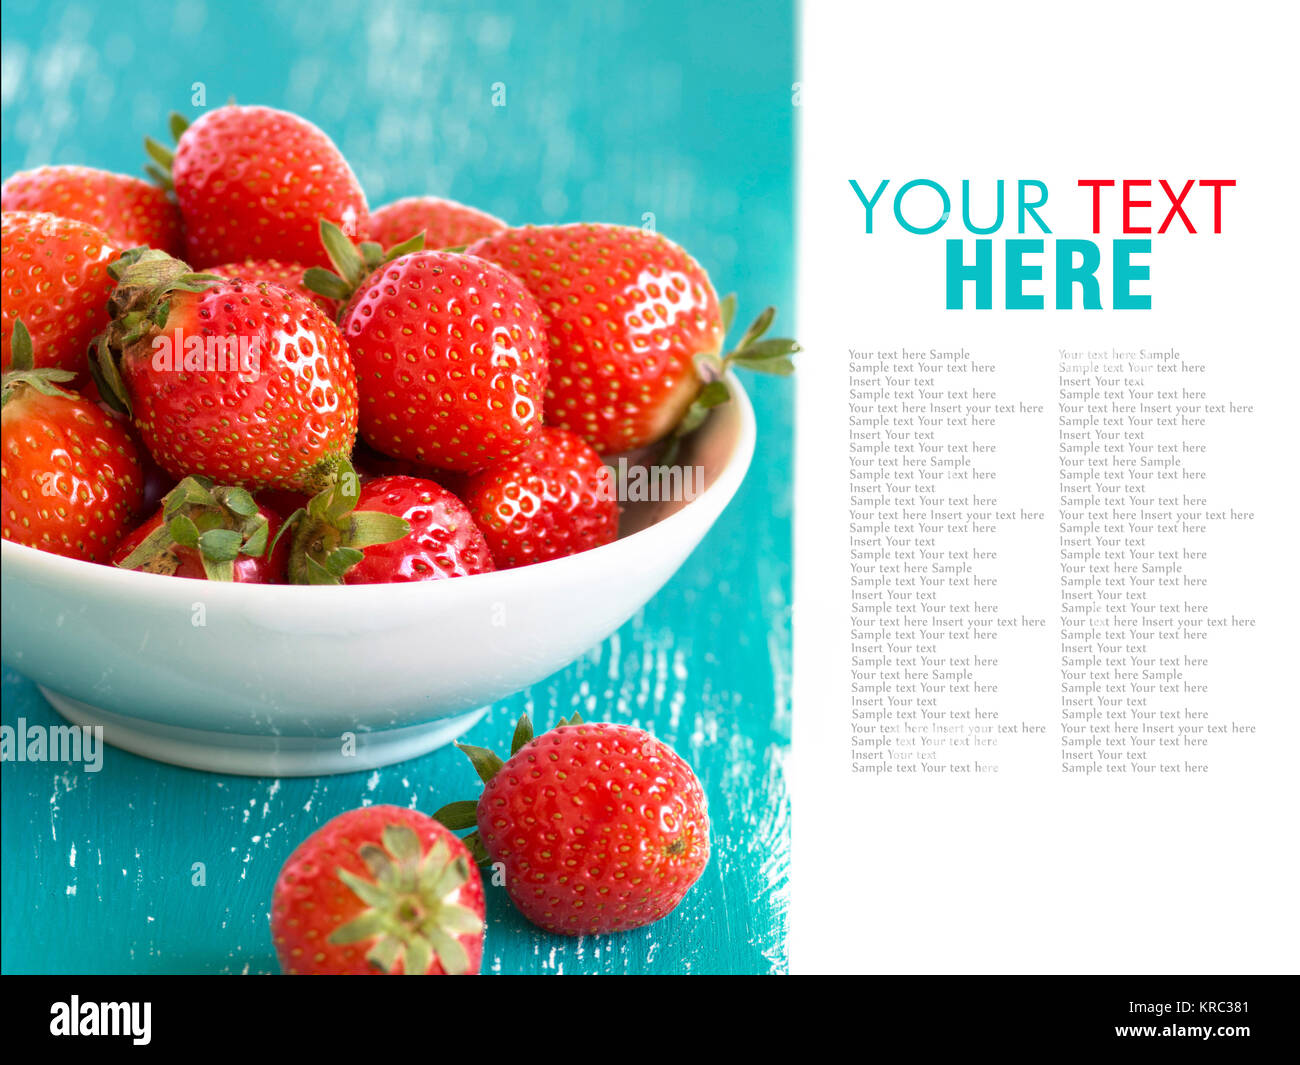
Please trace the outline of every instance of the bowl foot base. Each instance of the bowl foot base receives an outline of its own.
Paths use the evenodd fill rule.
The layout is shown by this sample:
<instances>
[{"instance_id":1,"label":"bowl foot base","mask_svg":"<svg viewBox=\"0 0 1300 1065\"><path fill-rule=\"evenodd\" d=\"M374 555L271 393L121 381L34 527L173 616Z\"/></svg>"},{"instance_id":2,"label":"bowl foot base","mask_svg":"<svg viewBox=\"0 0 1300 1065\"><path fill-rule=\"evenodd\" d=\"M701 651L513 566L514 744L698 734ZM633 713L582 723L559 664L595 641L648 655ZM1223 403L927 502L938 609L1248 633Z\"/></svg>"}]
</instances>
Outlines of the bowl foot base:
<instances>
[{"instance_id":1,"label":"bowl foot base","mask_svg":"<svg viewBox=\"0 0 1300 1065\"><path fill-rule=\"evenodd\" d=\"M102 726L105 742L139 755L175 765L218 773L271 777L310 776L365 771L423 755L456 739L484 716L485 708L423 724L373 732L356 732L353 753L344 753L341 738L287 737L252 735L185 728L153 723L108 712L40 686L40 690L56 711L68 721L79 726Z\"/></svg>"}]
</instances>

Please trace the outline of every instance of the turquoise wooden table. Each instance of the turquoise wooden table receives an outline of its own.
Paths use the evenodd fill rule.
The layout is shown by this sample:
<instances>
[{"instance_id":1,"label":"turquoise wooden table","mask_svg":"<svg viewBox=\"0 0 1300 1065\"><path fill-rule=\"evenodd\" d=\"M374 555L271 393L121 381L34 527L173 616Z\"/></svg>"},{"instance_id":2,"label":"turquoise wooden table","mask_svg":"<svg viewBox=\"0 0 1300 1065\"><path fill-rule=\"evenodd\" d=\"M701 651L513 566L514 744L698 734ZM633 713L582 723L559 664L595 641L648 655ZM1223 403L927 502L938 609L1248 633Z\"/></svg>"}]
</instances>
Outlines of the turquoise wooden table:
<instances>
[{"instance_id":1,"label":"turquoise wooden table","mask_svg":"<svg viewBox=\"0 0 1300 1065\"><path fill-rule=\"evenodd\" d=\"M721 292L737 291L743 317L770 301L792 310L793 15L788 6L662 0L649 4L493 5L431 4L264 3L62 5L4 0L3 174L46 163L79 163L138 173L142 135L163 133L168 109L184 109L201 84L210 104L230 98L298 110L337 139L376 206L404 194L437 193L465 200L515 222L595 220L654 225L702 260ZM494 707L467 739L504 747L517 714L528 710L539 729L574 711L649 727L694 764L709 795L715 854L700 883L669 919L625 936L572 940L540 933L517 915L501 890L489 888L487 973L764 973L785 971L790 808L784 779L789 737L791 382L756 380L749 383L761 429L756 459L739 496L676 578L618 633L565 670ZM268 926L269 892L283 860L302 838L339 812L367 803L405 804L428 812L472 792L476 777L454 748L375 772L310 779L252 779L176 769L109 748L98 774L70 764L5 762L0 772L3 843L3 968L5 972L276 973ZM25 677L5 668L2 722L52 726L60 721ZM151 20L148 32L126 32L130 19Z\"/></svg>"}]
</instances>

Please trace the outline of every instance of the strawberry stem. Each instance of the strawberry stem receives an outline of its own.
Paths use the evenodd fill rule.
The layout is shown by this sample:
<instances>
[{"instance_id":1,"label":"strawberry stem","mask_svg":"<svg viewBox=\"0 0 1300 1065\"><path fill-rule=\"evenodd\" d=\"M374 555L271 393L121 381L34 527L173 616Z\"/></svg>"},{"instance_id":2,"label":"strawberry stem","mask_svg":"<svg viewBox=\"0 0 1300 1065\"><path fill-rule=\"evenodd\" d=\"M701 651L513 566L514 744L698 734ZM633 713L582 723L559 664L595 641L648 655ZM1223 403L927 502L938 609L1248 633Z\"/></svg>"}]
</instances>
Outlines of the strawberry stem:
<instances>
[{"instance_id":1,"label":"strawberry stem","mask_svg":"<svg viewBox=\"0 0 1300 1065\"><path fill-rule=\"evenodd\" d=\"M21 319L15 319L11 341L11 368L4 373L0 390L0 406L6 405L25 385L46 396L60 396L70 399L78 398L65 390L57 387L57 383L71 381L77 376L73 371L56 368L46 368L36 369L34 365L34 350L29 331Z\"/></svg>"},{"instance_id":2,"label":"strawberry stem","mask_svg":"<svg viewBox=\"0 0 1300 1065\"><path fill-rule=\"evenodd\" d=\"M381 833L382 846L365 842L356 851L370 874L370 879L339 867L334 874L367 908L354 918L336 927L327 938L331 944L344 945L373 941L365 958L384 973L392 972L400 960L406 975L426 975L436 958L447 975L462 975L470 969L470 958L459 937L483 932L483 922L477 913L456 901L459 891L471 878L470 864L462 854L453 856L447 840L441 837L424 853L419 836L409 826L388 824Z\"/></svg>"},{"instance_id":3,"label":"strawberry stem","mask_svg":"<svg viewBox=\"0 0 1300 1065\"><path fill-rule=\"evenodd\" d=\"M304 272L303 283L308 290L345 304L366 278L377 269L399 257L423 249L425 241L423 231L385 250L380 244L368 241L356 244L334 223L323 217L319 221L321 242L336 272L332 272L319 267L313 267Z\"/></svg>"},{"instance_id":4,"label":"strawberry stem","mask_svg":"<svg viewBox=\"0 0 1300 1065\"><path fill-rule=\"evenodd\" d=\"M777 310L771 305L762 311L744 332L736 346L724 355L707 352L696 356L695 369L703 384L687 412L667 438L660 460L663 464L672 464L676 459L683 440L702 425L713 408L729 401L731 395L723 377L733 366L775 376L789 376L795 369L791 356L804 349L792 338L762 338L774 321ZM725 335L733 323L737 304L735 295L729 294L718 302Z\"/></svg>"},{"instance_id":5,"label":"strawberry stem","mask_svg":"<svg viewBox=\"0 0 1300 1065\"><path fill-rule=\"evenodd\" d=\"M109 299L110 326L92 342L89 358L91 374L105 403L128 416L132 413L130 396L120 373L119 364L125 351L165 325L170 311L170 296L176 292L199 292L223 281L217 275L193 272L187 264L160 251L143 247L128 250L106 268L117 285Z\"/></svg>"},{"instance_id":6,"label":"strawberry stem","mask_svg":"<svg viewBox=\"0 0 1300 1065\"><path fill-rule=\"evenodd\" d=\"M120 568L173 575L181 564L175 548L184 547L197 551L208 580L229 582L234 579L234 561L241 555L256 558L265 557L268 549L269 523L247 490L237 486L215 486L209 478L193 476L184 479L163 498L163 521L119 564Z\"/></svg>"},{"instance_id":7,"label":"strawberry stem","mask_svg":"<svg viewBox=\"0 0 1300 1065\"><path fill-rule=\"evenodd\" d=\"M288 567L290 584L341 585L345 574L364 559L364 548L400 540L411 532L410 523L398 516L376 511L355 511L360 495L360 480L351 462L341 459L330 483L284 522L280 535L292 527L293 537Z\"/></svg>"},{"instance_id":8,"label":"strawberry stem","mask_svg":"<svg viewBox=\"0 0 1300 1065\"><path fill-rule=\"evenodd\" d=\"M144 168L154 182L169 192L174 192L172 173L175 151L152 137L146 137L144 141L145 149L151 161L147 163ZM174 110L169 117L169 131L174 144L178 144L182 135L190 125L189 120Z\"/></svg>"}]
</instances>

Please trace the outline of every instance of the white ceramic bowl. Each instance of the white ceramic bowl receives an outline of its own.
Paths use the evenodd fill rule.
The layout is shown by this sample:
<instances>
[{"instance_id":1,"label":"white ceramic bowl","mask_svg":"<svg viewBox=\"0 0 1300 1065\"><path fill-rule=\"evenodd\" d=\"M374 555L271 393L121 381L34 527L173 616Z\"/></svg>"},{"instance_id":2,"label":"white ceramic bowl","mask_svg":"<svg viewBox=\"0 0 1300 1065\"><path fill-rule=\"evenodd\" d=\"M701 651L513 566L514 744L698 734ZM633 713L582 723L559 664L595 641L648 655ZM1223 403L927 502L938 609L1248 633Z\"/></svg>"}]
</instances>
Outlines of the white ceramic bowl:
<instances>
[{"instance_id":1,"label":"white ceramic bowl","mask_svg":"<svg viewBox=\"0 0 1300 1065\"><path fill-rule=\"evenodd\" d=\"M703 489L690 501L627 504L618 542L577 555L508 571L434 582L340 587L217 584L114 569L3 542L0 606L4 659L35 680L58 713L77 725L102 725L107 742L148 757L211 771L266 776L307 775L355 771L415 757L450 741L477 721L488 705L564 667L620 627L661 588L696 547L736 492L751 461L755 436L753 411L738 381L728 380L734 400L716 409L677 461L704 469Z\"/></svg>"}]
</instances>

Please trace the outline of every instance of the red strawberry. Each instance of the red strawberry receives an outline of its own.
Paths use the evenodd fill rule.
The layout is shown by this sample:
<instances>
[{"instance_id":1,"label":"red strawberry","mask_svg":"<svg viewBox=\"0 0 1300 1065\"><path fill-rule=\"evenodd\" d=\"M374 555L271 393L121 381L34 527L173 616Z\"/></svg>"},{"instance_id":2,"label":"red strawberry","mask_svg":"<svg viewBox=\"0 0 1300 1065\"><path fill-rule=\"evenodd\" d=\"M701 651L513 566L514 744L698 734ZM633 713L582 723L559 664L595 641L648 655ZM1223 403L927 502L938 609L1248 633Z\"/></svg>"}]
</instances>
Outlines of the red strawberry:
<instances>
[{"instance_id":1,"label":"red strawberry","mask_svg":"<svg viewBox=\"0 0 1300 1065\"><path fill-rule=\"evenodd\" d=\"M294 542L288 568L292 583L372 584L444 579L493 571L494 563L486 542L460 499L433 481L407 476L386 476L361 484L353 473L314 497L304 513L294 516Z\"/></svg>"},{"instance_id":2,"label":"red strawberry","mask_svg":"<svg viewBox=\"0 0 1300 1065\"><path fill-rule=\"evenodd\" d=\"M495 568L489 547L464 505L455 495L434 482L411 477L394 476L379 478L363 485L357 505L359 510L391 514L406 519L412 530L404 539L366 548L364 559L344 576L344 584L384 583L431 580L491 572Z\"/></svg>"},{"instance_id":3,"label":"red strawberry","mask_svg":"<svg viewBox=\"0 0 1300 1065\"><path fill-rule=\"evenodd\" d=\"M464 491L465 504L487 540L498 568L513 568L584 551L613 541L617 537L619 508L611 476L593 449L581 438L564 430L545 427L523 452L499 462L469 479Z\"/></svg>"},{"instance_id":4,"label":"red strawberry","mask_svg":"<svg viewBox=\"0 0 1300 1065\"><path fill-rule=\"evenodd\" d=\"M135 433L129 417L122 411L105 401L100 394L97 384L92 377L80 390L81 394L127 428L136 447L142 470L142 498L138 514L148 514L161 506L163 498L177 485L178 478L161 468Z\"/></svg>"},{"instance_id":5,"label":"red strawberry","mask_svg":"<svg viewBox=\"0 0 1300 1065\"><path fill-rule=\"evenodd\" d=\"M629 930L657 921L673 910L701 875L709 859L709 826L706 797L693 771L673 750L640 729L609 723L586 724L575 714L571 721L534 739L528 717L522 717L515 733L510 759L504 763L488 749L461 745L486 785L479 800L449 804L434 816L452 829L478 826L466 843L483 859L503 868L507 893L526 918L548 931L572 936Z\"/></svg>"},{"instance_id":6,"label":"red strawberry","mask_svg":"<svg viewBox=\"0 0 1300 1065\"><path fill-rule=\"evenodd\" d=\"M0 508L4 538L53 553L90 561L105 561L139 509L143 477L138 455L128 427L87 397L61 390L56 384L74 377L70 370L33 370L30 338L21 320L14 322L13 367L3 378L3 453Z\"/></svg>"},{"instance_id":7,"label":"red strawberry","mask_svg":"<svg viewBox=\"0 0 1300 1065\"><path fill-rule=\"evenodd\" d=\"M112 564L125 568L186 578L253 583L284 583L288 549L287 542L281 542L273 553L267 550L281 526L281 517L268 507L259 506L244 488L214 485L205 478L188 477L169 493L154 516L123 539L112 556Z\"/></svg>"},{"instance_id":8,"label":"red strawberry","mask_svg":"<svg viewBox=\"0 0 1300 1065\"><path fill-rule=\"evenodd\" d=\"M107 300L115 284L105 268L119 253L105 233L89 224L45 213L5 212L0 223L0 273L3 277L2 324L0 363L7 371L11 361L11 341L15 320L22 318L31 334L36 368L63 368L80 373L84 368L87 345L108 323Z\"/></svg>"},{"instance_id":9,"label":"red strawberry","mask_svg":"<svg viewBox=\"0 0 1300 1065\"><path fill-rule=\"evenodd\" d=\"M732 363L771 373L788 373L793 368L786 356L799 349L790 339L757 342L774 312L765 312L730 354L721 357L723 339L734 310L734 300L719 301L704 269L680 247L660 235L625 226L581 224L514 228L471 244L466 253L498 264L522 279L544 310L552 364L544 412L548 423L581 434L602 454L626 451L657 441L680 426L683 433L700 424L708 408L727 399L722 375Z\"/></svg>"},{"instance_id":10,"label":"red strawberry","mask_svg":"<svg viewBox=\"0 0 1300 1065\"><path fill-rule=\"evenodd\" d=\"M379 804L340 814L301 843L286 861L274 887L271 912L271 933L283 972L291 974L330 975L477 975L481 966L484 926L484 897L481 877L460 840L436 821L414 810Z\"/></svg>"},{"instance_id":11,"label":"red strawberry","mask_svg":"<svg viewBox=\"0 0 1300 1065\"><path fill-rule=\"evenodd\" d=\"M424 247L430 249L462 247L476 240L507 229L506 223L491 215L451 200L428 196L403 198L376 210L371 215L371 238L386 246L399 243L418 233L423 233L425 240Z\"/></svg>"},{"instance_id":12,"label":"red strawberry","mask_svg":"<svg viewBox=\"0 0 1300 1065\"><path fill-rule=\"evenodd\" d=\"M365 276L374 261L364 244L360 253L335 230L325 226L322 238L341 277L316 270L305 279L310 288L334 298L356 288L340 322L356 368L361 396L361 432L367 443L384 454L448 470L473 471L522 450L539 430L547 373L547 355L538 306L521 283L502 269L471 257L438 251L417 251L395 257Z\"/></svg>"},{"instance_id":13,"label":"red strawberry","mask_svg":"<svg viewBox=\"0 0 1300 1065\"><path fill-rule=\"evenodd\" d=\"M299 264L283 263L273 259L248 259L241 262L225 263L202 267L201 272L232 279L236 278L251 282L267 281L300 293L313 301L332 318L336 318L340 308L339 303L309 290L302 282L307 268Z\"/></svg>"},{"instance_id":14,"label":"red strawberry","mask_svg":"<svg viewBox=\"0 0 1300 1065\"><path fill-rule=\"evenodd\" d=\"M356 383L345 345L335 324L309 298L268 282L246 282L194 274L182 263L153 250L130 251L109 269L119 284L113 295L113 324L99 339L92 367L100 375L101 395L130 411L137 429L154 458L175 477L198 473L219 483L313 492L327 485L352 448L356 429Z\"/></svg>"},{"instance_id":15,"label":"red strawberry","mask_svg":"<svg viewBox=\"0 0 1300 1065\"><path fill-rule=\"evenodd\" d=\"M252 258L327 265L318 238L318 220L323 217L339 225L349 235L360 240L368 234L369 214L363 191L343 156L327 135L300 116L268 108L229 105L206 112L190 126L180 115L173 115L171 131L178 143L174 152L151 140L146 145L158 166L151 171L159 179L173 183L185 225L187 261L220 264Z\"/></svg>"},{"instance_id":16,"label":"red strawberry","mask_svg":"<svg viewBox=\"0 0 1300 1065\"><path fill-rule=\"evenodd\" d=\"M175 254L182 254L183 244L180 213L176 204L163 188L138 178L82 166L47 166L14 174L0 186L0 204L4 211L49 212L64 218L82 221L99 229L119 248L149 246Z\"/></svg>"}]
</instances>

